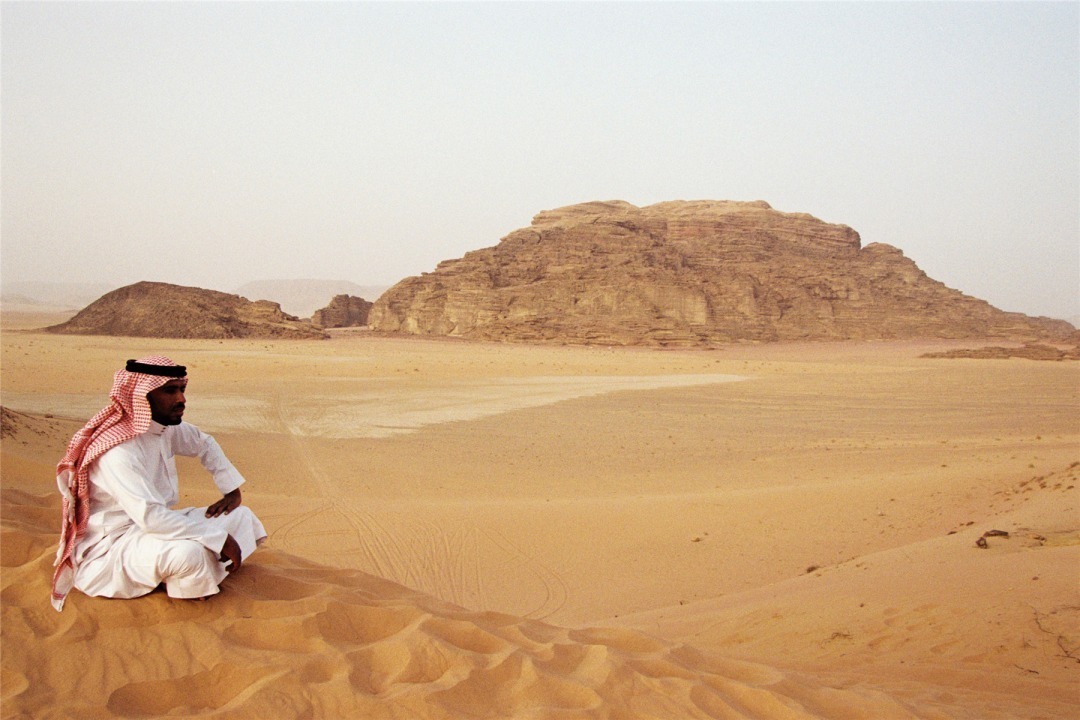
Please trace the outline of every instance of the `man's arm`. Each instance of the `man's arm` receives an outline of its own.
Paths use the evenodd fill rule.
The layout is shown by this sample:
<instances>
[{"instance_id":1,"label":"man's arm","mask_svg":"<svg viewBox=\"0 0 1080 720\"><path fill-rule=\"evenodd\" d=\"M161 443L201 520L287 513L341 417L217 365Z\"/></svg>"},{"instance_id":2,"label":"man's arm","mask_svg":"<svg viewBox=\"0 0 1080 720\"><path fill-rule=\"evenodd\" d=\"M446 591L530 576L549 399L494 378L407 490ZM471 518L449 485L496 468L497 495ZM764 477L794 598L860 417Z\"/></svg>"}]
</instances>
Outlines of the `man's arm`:
<instances>
[{"instance_id":1,"label":"man's arm","mask_svg":"<svg viewBox=\"0 0 1080 720\"><path fill-rule=\"evenodd\" d=\"M187 422L170 428L170 441L174 452L179 455L197 457L206 470L212 474L215 484L223 494L222 498L208 507L206 517L215 517L228 513L240 505L242 501L239 487L245 482L244 478L228 459L214 438Z\"/></svg>"}]
</instances>

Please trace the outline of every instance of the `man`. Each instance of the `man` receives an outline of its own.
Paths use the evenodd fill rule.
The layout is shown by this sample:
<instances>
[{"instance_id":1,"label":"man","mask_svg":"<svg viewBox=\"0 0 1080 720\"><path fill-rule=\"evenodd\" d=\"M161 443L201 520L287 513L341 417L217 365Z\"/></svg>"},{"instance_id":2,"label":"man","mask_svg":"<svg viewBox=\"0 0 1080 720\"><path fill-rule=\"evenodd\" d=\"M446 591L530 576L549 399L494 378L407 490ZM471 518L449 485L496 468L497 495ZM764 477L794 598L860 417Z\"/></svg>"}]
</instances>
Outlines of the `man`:
<instances>
[{"instance_id":1,"label":"man","mask_svg":"<svg viewBox=\"0 0 1080 720\"><path fill-rule=\"evenodd\" d=\"M63 497L64 516L52 588L52 604L59 612L72 586L93 597L132 598L147 594L163 583L170 598L203 598L217 593L227 573L237 570L267 534L259 520L241 501L240 485L245 481L211 436L182 421L187 383L186 368L161 355L130 361L115 374L109 405L98 413L71 439L67 452L57 467L57 482ZM224 496L207 508L172 509L179 498L175 459L175 455L198 457Z\"/></svg>"}]
</instances>

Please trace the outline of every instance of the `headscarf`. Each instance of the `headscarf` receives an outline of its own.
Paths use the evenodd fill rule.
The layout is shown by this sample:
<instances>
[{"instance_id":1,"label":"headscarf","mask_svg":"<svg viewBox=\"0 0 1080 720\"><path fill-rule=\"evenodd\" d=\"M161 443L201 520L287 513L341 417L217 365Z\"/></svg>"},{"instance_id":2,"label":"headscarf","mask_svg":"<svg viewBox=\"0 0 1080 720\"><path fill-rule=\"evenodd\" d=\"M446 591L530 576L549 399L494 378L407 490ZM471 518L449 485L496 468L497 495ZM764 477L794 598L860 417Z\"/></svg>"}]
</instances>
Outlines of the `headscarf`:
<instances>
[{"instance_id":1,"label":"headscarf","mask_svg":"<svg viewBox=\"0 0 1080 720\"><path fill-rule=\"evenodd\" d=\"M73 436L68 445L66 453L57 465L57 485L63 497L63 518L52 586L52 604L57 611L61 611L67 594L73 585L74 577L73 553L78 540L86 532L90 511L89 471L93 463L108 450L147 431L153 418L147 394L174 379L186 379L186 368L175 363L167 357L154 355L137 360L129 360L125 368L116 372L110 395L110 405L102 409Z\"/></svg>"}]
</instances>

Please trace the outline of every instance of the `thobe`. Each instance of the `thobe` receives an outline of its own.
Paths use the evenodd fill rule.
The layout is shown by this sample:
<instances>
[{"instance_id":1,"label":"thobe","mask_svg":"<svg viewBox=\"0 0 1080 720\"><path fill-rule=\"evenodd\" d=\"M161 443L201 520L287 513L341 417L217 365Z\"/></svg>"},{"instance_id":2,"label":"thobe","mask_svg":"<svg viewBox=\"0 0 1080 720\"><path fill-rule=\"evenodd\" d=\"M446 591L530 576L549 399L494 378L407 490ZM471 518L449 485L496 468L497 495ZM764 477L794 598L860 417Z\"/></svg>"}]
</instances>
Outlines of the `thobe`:
<instances>
[{"instance_id":1,"label":"thobe","mask_svg":"<svg viewBox=\"0 0 1080 720\"><path fill-rule=\"evenodd\" d=\"M244 560L267 535L261 523L248 507L241 505L228 514L206 519L205 508L173 509L179 499L175 455L198 457L223 495L238 488L245 481L213 438L187 422L168 427L151 421L148 431L105 452L90 468L90 514L87 529L74 550L74 586L88 595L128 599L149 593L163 582L170 597L197 598L215 594L228 573L219 553L230 533L239 545Z\"/></svg>"}]
</instances>

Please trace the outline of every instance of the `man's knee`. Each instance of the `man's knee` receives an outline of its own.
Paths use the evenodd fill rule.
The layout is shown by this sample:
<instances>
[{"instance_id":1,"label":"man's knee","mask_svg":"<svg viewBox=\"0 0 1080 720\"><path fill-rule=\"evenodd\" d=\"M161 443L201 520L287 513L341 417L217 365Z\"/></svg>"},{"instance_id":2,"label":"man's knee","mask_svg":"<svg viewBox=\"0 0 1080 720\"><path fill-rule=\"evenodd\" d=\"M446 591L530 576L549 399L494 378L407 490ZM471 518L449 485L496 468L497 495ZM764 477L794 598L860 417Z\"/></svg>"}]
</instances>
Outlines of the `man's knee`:
<instances>
[{"instance_id":1,"label":"man's knee","mask_svg":"<svg viewBox=\"0 0 1080 720\"><path fill-rule=\"evenodd\" d=\"M203 545L193 540L177 540L169 544L162 554L159 565L162 577L166 580L171 577L182 577L205 572L212 562L217 562L214 554Z\"/></svg>"},{"instance_id":2,"label":"man's knee","mask_svg":"<svg viewBox=\"0 0 1080 720\"><path fill-rule=\"evenodd\" d=\"M230 512L230 516L237 516L231 519L235 522L249 522L254 517L254 513L246 506L242 505L235 508Z\"/></svg>"}]
</instances>

